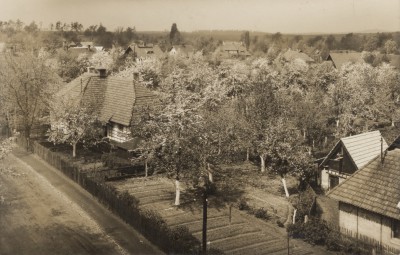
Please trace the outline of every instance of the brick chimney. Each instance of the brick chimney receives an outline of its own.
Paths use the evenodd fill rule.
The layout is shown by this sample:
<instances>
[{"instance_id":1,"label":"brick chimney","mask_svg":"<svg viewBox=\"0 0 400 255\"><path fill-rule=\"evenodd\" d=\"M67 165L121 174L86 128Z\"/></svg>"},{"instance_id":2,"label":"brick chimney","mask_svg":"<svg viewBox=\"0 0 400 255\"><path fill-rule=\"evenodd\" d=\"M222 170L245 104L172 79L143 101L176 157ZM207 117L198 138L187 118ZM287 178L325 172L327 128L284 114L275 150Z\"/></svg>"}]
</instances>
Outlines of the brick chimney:
<instances>
[{"instance_id":1,"label":"brick chimney","mask_svg":"<svg viewBox=\"0 0 400 255\"><path fill-rule=\"evenodd\" d=\"M133 74L133 80L137 82L139 81L139 72L136 72L136 70Z\"/></svg>"},{"instance_id":2,"label":"brick chimney","mask_svg":"<svg viewBox=\"0 0 400 255\"><path fill-rule=\"evenodd\" d=\"M99 73L99 77L102 78L106 78L107 76L107 69L105 68L97 68L97 70Z\"/></svg>"}]
</instances>

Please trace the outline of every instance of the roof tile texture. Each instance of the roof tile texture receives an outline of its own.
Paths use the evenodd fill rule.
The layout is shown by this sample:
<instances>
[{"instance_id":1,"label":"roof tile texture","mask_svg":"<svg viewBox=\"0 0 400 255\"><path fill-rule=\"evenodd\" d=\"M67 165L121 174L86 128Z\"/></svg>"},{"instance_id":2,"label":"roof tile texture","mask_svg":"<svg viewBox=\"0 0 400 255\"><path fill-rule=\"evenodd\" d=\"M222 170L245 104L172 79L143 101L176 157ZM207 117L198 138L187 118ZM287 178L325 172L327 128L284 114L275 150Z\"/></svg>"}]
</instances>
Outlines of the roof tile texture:
<instances>
[{"instance_id":1,"label":"roof tile texture","mask_svg":"<svg viewBox=\"0 0 400 255\"><path fill-rule=\"evenodd\" d=\"M131 125L132 115L135 109L140 108L146 105L152 104L152 100L154 100L155 96L151 91L132 80L114 77L108 77L102 78L94 74L91 75L85 74L66 85L58 94L60 96L69 96L84 105L88 105L94 112L98 114L101 121L106 122L113 122L127 126Z\"/></svg>"},{"instance_id":2,"label":"roof tile texture","mask_svg":"<svg viewBox=\"0 0 400 255\"><path fill-rule=\"evenodd\" d=\"M334 199L389 217L400 220L400 210L396 207L400 200L400 149L396 149L388 152L384 159L382 164L381 161L381 157L378 156L364 167L356 172L355 174L328 193L328 196Z\"/></svg>"}]
</instances>

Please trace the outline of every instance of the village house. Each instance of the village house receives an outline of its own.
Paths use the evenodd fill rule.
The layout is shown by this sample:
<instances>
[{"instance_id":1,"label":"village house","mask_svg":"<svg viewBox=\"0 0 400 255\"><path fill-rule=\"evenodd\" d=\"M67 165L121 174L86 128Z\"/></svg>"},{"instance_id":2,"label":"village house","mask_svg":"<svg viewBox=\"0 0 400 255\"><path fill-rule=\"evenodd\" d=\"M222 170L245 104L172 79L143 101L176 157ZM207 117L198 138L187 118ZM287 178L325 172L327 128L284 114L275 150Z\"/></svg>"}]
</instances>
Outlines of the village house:
<instances>
[{"instance_id":1,"label":"village house","mask_svg":"<svg viewBox=\"0 0 400 255\"><path fill-rule=\"evenodd\" d=\"M361 63L365 63L365 60L363 58L363 53L361 52L351 51L345 50L347 51L331 51L326 60L331 62L335 68L339 69L345 64L351 63L354 64ZM380 54L380 53L376 55L385 62L386 62L392 66L397 69L400 69L400 55L392 54Z\"/></svg>"},{"instance_id":2,"label":"village house","mask_svg":"<svg viewBox=\"0 0 400 255\"><path fill-rule=\"evenodd\" d=\"M328 193L328 197L332 198L339 201L339 224L341 232L358 239L378 244L385 248L400 249L400 149L394 149L377 156L357 171L349 178L340 184Z\"/></svg>"},{"instance_id":3,"label":"village house","mask_svg":"<svg viewBox=\"0 0 400 255\"><path fill-rule=\"evenodd\" d=\"M319 165L321 187L327 190L333 188L348 178L356 171L364 166L371 160L389 147L379 131L371 131L373 132L362 133L362 134L341 138Z\"/></svg>"},{"instance_id":4,"label":"village house","mask_svg":"<svg viewBox=\"0 0 400 255\"><path fill-rule=\"evenodd\" d=\"M191 45L173 45L169 51L169 55L172 56L179 55L183 56L188 57L192 56L195 52L195 50L193 46Z\"/></svg>"},{"instance_id":5,"label":"village house","mask_svg":"<svg viewBox=\"0 0 400 255\"><path fill-rule=\"evenodd\" d=\"M223 58L242 57L248 57L251 55L243 44L242 42L238 42L224 41L221 46L218 47L215 51L215 53L218 57Z\"/></svg>"},{"instance_id":6,"label":"village house","mask_svg":"<svg viewBox=\"0 0 400 255\"><path fill-rule=\"evenodd\" d=\"M303 52L301 51L288 49L282 56L282 59L286 62L291 62L297 59L301 59L302 60L308 64L314 63L315 62L314 59L313 59Z\"/></svg>"},{"instance_id":7,"label":"village house","mask_svg":"<svg viewBox=\"0 0 400 255\"><path fill-rule=\"evenodd\" d=\"M157 45L142 43L144 44L137 44L135 43L131 45L125 50L124 56L132 55L134 57L135 61L140 63L144 60L149 59L154 59L154 58L158 59L163 58L164 54L160 47Z\"/></svg>"},{"instance_id":8,"label":"village house","mask_svg":"<svg viewBox=\"0 0 400 255\"><path fill-rule=\"evenodd\" d=\"M104 69L99 69L89 68L88 72L69 83L57 94L60 96L68 96L77 100L84 101L93 108L98 115L100 120L104 124L105 132L105 136L118 147L128 150L132 149L131 147L136 145L138 140L133 138L131 134L131 129L140 117L140 109L152 104L155 100L155 95L149 90L140 84L136 76L138 75L133 75L135 78L130 79L107 76L107 71Z\"/></svg>"}]
</instances>

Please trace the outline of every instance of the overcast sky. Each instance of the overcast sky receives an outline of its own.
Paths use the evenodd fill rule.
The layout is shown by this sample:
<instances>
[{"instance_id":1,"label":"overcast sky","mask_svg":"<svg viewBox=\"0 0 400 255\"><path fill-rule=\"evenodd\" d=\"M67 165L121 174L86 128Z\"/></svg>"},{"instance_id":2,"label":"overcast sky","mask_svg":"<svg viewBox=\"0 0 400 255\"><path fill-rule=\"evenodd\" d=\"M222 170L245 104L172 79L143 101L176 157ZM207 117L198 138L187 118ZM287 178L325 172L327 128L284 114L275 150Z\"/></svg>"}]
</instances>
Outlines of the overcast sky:
<instances>
[{"instance_id":1,"label":"overcast sky","mask_svg":"<svg viewBox=\"0 0 400 255\"><path fill-rule=\"evenodd\" d=\"M78 21L86 27L92 24L102 23L109 30L113 30L117 27L135 26L138 31L158 30L156 31L170 30L172 23L177 23L179 31L208 30L242 30L289 33L312 33L319 32L328 33L355 32L375 30L384 31L400 31L400 0L0 0L0 20L19 19L26 23L33 21L42 22L42 28L48 28L50 23L54 23L59 20L65 22Z\"/></svg>"}]
</instances>

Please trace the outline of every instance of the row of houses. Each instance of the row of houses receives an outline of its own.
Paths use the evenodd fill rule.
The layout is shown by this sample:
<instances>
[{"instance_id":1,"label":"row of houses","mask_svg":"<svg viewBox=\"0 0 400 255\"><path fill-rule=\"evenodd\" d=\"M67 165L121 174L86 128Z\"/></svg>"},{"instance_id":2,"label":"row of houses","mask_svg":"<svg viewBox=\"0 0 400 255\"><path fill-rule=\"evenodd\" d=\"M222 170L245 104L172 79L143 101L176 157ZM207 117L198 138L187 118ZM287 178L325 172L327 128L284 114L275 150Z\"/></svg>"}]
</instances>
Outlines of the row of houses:
<instances>
[{"instance_id":1,"label":"row of houses","mask_svg":"<svg viewBox=\"0 0 400 255\"><path fill-rule=\"evenodd\" d=\"M319 163L320 183L322 188L328 191L327 196L338 201L339 225L340 231L355 238L365 240L392 249L400 250L400 136L389 146L379 131L373 131L340 139L328 154Z\"/></svg>"}]
</instances>

